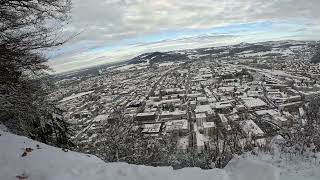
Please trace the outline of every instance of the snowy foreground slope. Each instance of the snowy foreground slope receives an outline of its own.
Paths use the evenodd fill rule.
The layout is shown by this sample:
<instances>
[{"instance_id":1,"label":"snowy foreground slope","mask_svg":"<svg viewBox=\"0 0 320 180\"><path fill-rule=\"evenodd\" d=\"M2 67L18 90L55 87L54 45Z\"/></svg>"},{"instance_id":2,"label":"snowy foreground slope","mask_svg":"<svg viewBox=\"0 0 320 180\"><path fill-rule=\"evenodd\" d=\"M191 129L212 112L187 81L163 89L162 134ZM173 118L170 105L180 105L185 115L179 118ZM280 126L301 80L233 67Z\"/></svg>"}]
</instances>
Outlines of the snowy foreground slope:
<instances>
[{"instance_id":1,"label":"snowy foreground slope","mask_svg":"<svg viewBox=\"0 0 320 180\"><path fill-rule=\"evenodd\" d=\"M64 150L46 145L21 136L14 135L0 130L0 180L22 179L33 180L100 180L142 180L146 179L163 180L171 179L180 180L198 180L202 179L219 180L256 180L272 180L283 179L287 180L296 179L320 179L320 169L318 165L309 163L313 169L306 166L299 173L299 167L294 166L292 170L281 167L281 163L276 167L269 157L264 160L258 160L253 156L249 156L245 158L236 158L230 162L228 166L224 169L202 170L198 168L187 168L179 170L174 170L169 167L150 167L134 165L129 165L125 163L106 163L92 155L83 154Z\"/></svg>"}]
</instances>

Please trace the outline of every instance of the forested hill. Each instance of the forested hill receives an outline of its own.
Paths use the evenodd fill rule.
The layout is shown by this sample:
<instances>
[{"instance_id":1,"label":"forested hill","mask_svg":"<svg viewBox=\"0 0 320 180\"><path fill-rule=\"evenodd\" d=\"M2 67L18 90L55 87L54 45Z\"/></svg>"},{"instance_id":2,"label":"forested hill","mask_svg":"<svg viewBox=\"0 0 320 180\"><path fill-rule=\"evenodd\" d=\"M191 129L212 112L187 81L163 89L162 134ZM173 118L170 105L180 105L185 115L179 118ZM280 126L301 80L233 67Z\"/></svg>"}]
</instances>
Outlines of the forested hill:
<instances>
[{"instance_id":1,"label":"forested hill","mask_svg":"<svg viewBox=\"0 0 320 180\"><path fill-rule=\"evenodd\" d=\"M186 55L174 53L155 52L154 52L150 53L146 53L138 56L128 61L128 64L136 64L149 62L150 65L157 63L166 62L183 61L190 59L186 56Z\"/></svg>"}]
</instances>

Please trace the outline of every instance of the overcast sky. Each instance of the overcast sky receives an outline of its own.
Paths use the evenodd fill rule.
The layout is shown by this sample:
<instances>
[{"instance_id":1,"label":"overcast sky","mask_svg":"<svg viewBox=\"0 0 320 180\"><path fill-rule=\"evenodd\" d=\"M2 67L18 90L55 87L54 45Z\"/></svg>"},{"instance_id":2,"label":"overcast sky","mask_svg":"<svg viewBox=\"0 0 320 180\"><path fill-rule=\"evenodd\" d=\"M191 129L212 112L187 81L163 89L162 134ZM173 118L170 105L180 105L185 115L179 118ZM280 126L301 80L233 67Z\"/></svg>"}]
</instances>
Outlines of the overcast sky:
<instances>
[{"instance_id":1,"label":"overcast sky","mask_svg":"<svg viewBox=\"0 0 320 180\"><path fill-rule=\"evenodd\" d=\"M77 37L58 49L52 50L49 54L50 59L49 64L56 72L60 72L112 62L129 59L143 52L158 51L165 51L179 49L185 49L233 44L243 42L251 42L288 39L301 40L319 40L320 30L320 0L196 0L72 0L73 8L71 13L72 21L64 30L65 35L79 33Z\"/></svg>"}]
</instances>

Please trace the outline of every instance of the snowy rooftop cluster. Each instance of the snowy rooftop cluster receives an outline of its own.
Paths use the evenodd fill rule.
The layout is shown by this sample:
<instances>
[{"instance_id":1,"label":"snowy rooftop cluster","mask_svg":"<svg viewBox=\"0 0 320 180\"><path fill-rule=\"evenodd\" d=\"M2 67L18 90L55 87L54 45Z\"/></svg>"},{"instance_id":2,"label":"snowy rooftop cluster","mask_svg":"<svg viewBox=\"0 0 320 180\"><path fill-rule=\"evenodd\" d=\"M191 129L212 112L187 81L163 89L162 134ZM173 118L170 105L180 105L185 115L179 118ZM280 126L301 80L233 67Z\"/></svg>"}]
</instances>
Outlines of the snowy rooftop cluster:
<instances>
[{"instance_id":1,"label":"snowy rooftop cluster","mask_svg":"<svg viewBox=\"0 0 320 180\"><path fill-rule=\"evenodd\" d=\"M266 106L267 104L263 101L261 99L255 98L248 98L250 99L245 99L244 102L245 106L249 108L257 107Z\"/></svg>"}]
</instances>

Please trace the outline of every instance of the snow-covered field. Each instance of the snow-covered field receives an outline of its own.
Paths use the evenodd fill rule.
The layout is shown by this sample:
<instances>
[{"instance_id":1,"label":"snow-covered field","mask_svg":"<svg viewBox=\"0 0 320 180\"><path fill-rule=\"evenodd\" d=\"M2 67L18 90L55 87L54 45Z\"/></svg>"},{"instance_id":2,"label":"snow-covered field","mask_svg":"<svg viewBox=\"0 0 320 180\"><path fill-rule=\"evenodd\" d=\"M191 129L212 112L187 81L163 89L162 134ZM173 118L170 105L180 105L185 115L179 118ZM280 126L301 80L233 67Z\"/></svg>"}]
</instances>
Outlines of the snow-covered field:
<instances>
[{"instance_id":1,"label":"snow-covered field","mask_svg":"<svg viewBox=\"0 0 320 180\"><path fill-rule=\"evenodd\" d=\"M15 180L19 179L34 180L106 180L143 180L148 179L157 180L166 180L170 179L181 180L200 180L204 179L217 180L279 180L277 179L290 180L294 179L313 180L320 179L320 166L315 162L303 161L299 162L275 159L267 155L257 156L249 155L242 157L235 158L229 163L225 169L202 170L198 168L187 168L179 170L174 170L170 167L152 167L133 165L129 165L125 163L106 163L92 155L83 154L64 150L46 145L21 136L13 135L0 129L0 180Z\"/></svg>"},{"instance_id":2,"label":"snow-covered field","mask_svg":"<svg viewBox=\"0 0 320 180\"><path fill-rule=\"evenodd\" d=\"M71 95L71 96L66 97L59 101L60 103L63 102L76 98L86 95L93 93L95 91L87 91L89 92L84 92L76 94Z\"/></svg>"},{"instance_id":3,"label":"snow-covered field","mask_svg":"<svg viewBox=\"0 0 320 180\"><path fill-rule=\"evenodd\" d=\"M115 69L114 70L124 71L132 69L142 69L147 68L149 64L149 59L148 61L144 63L134 64L125 65L118 67Z\"/></svg>"},{"instance_id":4,"label":"snow-covered field","mask_svg":"<svg viewBox=\"0 0 320 180\"><path fill-rule=\"evenodd\" d=\"M278 54L278 53L283 55L286 56L293 54L294 53L290 50L292 49L284 49L274 48L270 51L262 52L256 52L256 53L251 50L247 51L243 51L243 52L237 54L243 57L247 57L262 56L270 54Z\"/></svg>"},{"instance_id":5,"label":"snow-covered field","mask_svg":"<svg viewBox=\"0 0 320 180\"><path fill-rule=\"evenodd\" d=\"M167 66L171 66L175 64L174 62L169 62L165 63L161 63L160 62L159 67Z\"/></svg>"}]
</instances>

